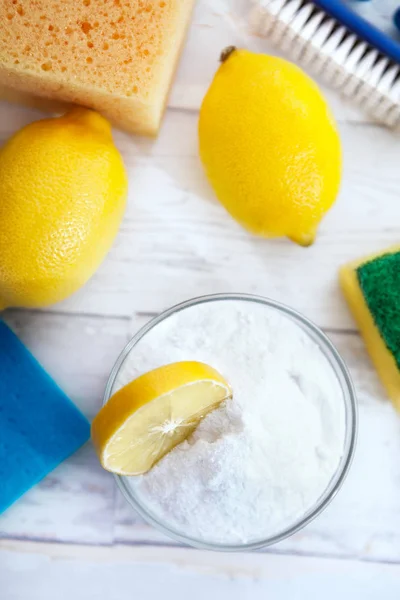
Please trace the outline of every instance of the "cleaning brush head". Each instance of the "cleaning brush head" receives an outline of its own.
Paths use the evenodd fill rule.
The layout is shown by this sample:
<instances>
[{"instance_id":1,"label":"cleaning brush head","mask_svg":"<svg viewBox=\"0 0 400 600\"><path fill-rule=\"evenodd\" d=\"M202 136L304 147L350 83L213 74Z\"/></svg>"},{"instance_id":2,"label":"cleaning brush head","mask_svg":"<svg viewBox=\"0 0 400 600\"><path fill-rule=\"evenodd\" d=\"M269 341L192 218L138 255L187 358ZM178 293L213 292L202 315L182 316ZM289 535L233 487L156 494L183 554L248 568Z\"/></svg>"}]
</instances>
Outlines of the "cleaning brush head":
<instances>
[{"instance_id":1,"label":"cleaning brush head","mask_svg":"<svg viewBox=\"0 0 400 600\"><path fill-rule=\"evenodd\" d=\"M253 0L254 6L251 16L251 21L259 33L293 60L351 99L376 120L392 128L400 128L400 67L396 57L397 48L400 56L400 46L357 16L339 2L312 2L308 0ZM341 17L340 21L332 15L334 6L339 7L337 14ZM361 22L363 37L355 32ZM356 23L356 27L348 28L347 22ZM326 4L329 8L329 14L324 9Z\"/></svg>"}]
</instances>

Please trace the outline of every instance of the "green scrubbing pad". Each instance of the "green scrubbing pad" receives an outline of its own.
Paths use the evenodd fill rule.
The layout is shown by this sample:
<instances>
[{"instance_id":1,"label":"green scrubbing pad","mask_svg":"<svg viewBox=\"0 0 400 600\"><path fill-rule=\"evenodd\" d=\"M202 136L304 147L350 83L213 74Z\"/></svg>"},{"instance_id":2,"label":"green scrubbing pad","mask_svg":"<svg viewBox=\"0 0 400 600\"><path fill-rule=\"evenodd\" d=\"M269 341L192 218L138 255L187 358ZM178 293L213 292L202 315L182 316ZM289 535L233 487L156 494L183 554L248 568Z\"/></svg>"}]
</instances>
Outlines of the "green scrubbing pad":
<instances>
[{"instance_id":1,"label":"green scrubbing pad","mask_svg":"<svg viewBox=\"0 0 400 600\"><path fill-rule=\"evenodd\" d=\"M396 246L384 251L355 261L341 268L340 273L340 280L344 294L366 344L369 353L380 377L389 395L396 407L400 410L400 247Z\"/></svg>"},{"instance_id":2,"label":"green scrubbing pad","mask_svg":"<svg viewBox=\"0 0 400 600\"><path fill-rule=\"evenodd\" d=\"M356 270L359 283L366 303L372 315L374 321L387 347L393 356L400 370L400 251L392 254L386 254L359 266Z\"/></svg>"}]
</instances>

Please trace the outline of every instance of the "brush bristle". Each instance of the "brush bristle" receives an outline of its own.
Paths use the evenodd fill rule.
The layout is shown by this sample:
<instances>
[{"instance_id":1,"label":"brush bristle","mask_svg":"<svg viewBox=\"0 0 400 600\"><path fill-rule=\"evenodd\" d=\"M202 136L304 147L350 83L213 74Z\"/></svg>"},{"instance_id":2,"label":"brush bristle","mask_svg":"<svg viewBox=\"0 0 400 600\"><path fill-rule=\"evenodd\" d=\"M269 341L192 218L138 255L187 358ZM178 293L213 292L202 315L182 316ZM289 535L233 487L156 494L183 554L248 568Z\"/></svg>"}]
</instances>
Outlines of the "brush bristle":
<instances>
[{"instance_id":1,"label":"brush bristle","mask_svg":"<svg viewBox=\"0 0 400 600\"><path fill-rule=\"evenodd\" d=\"M319 76L327 83L338 90L344 95L352 99L376 120L392 128L400 128L400 66L350 31L308 0L255 0L250 20L259 33L314 75Z\"/></svg>"}]
</instances>

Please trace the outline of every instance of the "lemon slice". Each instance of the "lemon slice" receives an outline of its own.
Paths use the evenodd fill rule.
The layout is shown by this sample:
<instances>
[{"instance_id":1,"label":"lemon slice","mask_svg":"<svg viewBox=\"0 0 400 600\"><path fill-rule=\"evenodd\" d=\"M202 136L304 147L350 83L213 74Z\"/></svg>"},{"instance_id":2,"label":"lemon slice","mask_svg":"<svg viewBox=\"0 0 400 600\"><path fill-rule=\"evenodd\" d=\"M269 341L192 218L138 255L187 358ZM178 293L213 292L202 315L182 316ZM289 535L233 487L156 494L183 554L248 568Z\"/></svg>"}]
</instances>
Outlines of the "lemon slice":
<instances>
[{"instance_id":1,"label":"lemon slice","mask_svg":"<svg viewBox=\"0 0 400 600\"><path fill-rule=\"evenodd\" d=\"M97 415L92 424L92 439L102 465L106 470L123 475L138 475L146 472L167 453L184 440L194 431L204 416L217 407L223 401L232 396L232 390L223 377L212 367L200 362L178 362L158 368L139 377L115 393Z\"/></svg>"}]
</instances>

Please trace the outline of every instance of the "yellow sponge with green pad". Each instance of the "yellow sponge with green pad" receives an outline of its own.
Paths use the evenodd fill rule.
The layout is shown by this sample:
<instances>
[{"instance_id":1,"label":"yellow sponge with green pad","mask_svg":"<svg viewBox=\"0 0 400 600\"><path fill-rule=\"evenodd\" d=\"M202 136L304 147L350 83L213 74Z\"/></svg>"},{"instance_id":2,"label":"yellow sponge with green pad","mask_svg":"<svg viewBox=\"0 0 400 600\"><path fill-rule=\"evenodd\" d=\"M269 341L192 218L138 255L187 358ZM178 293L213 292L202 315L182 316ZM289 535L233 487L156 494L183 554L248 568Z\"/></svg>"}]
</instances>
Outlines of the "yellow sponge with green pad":
<instances>
[{"instance_id":1,"label":"yellow sponge with green pad","mask_svg":"<svg viewBox=\"0 0 400 600\"><path fill-rule=\"evenodd\" d=\"M395 406L400 411L400 246L396 246L352 262L342 267L340 271L340 282L346 299L363 337L368 351L382 382Z\"/></svg>"}]
</instances>

